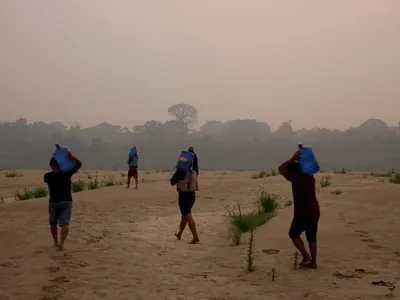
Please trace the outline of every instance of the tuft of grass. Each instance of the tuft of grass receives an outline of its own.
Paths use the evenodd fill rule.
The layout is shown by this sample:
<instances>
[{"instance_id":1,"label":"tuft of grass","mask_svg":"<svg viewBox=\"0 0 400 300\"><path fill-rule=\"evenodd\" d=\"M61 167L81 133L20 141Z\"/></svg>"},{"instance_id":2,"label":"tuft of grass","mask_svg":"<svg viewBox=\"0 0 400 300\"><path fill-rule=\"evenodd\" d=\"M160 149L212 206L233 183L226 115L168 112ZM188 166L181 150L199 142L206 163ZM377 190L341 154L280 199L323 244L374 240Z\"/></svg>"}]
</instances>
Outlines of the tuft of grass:
<instances>
[{"instance_id":1,"label":"tuft of grass","mask_svg":"<svg viewBox=\"0 0 400 300\"><path fill-rule=\"evenodd\" d=\"M37 187L39 188L30 189L24 188L26 189L18 190L16 191L14 196L16 200L22 200L20 201L27 200L37 198L47 197L49 194L49 192L47 188L43 187Z\"/></svg>"},{"instance_id":2,"label":"tuft of grass","mask_svg":"<svg viewBox=\"0 0 400 300\"><path fill-rule=\"evenodd\" d=\"M296 251L295 250L293 257L293 265L294 269L297 269L298 265L299 253Z\"/></svg>"},{"instance_id":3,"label":"tuft of grass","mask_svg":"<svg viewBox=\"0 0 400 300\"><path fill-rule=\"evenodd\" d=\"M251 179L259 179L264 178L271 177L279 175L279 173L274 169L270 169L268 172L264 171L262 171L251 176Z\"/></svg>"},{"instance_id":4,"label":"tuft of grass","mask_svg":"<svg viewBox=\"0 0 400 300\"><path fill-rule=\"evenodd\" d=\"M7 178L14 178L23 177L23 174L21 173L19 173L15 171L10 171L12 172L6 172L5 175Z\"/></svg>"},{"instance_id":5,"label":"tuft of grass","mask_svg":"<svg viewBox=\"0 0 400 300\"><path fill-rule=\"evenodd\" d=\"M400 173L394 173L396 174L392 174L390 180L388 180L392 183L396 184L400 184Z\"/></svg>"},{"instance_id":6,"label":"tuft of grass","mask_svg":"<svg viewBox=\"0 0 400 300\"><path fill-rule=\"evenodd\" d=\"M84 191L86 185L84 181L80 180L76 181L71 182L71 190L73 193L80 192Z\"/></svg>"},{"instance_id":7,"label":"tuft of grass","mask_svg":"<svg viewBox=\"0 0 400 300\"><path fill-rule=\"evenodd\" d=\"M342 194L344 192L342 190L338 189L334 190L331 192L331 194L338 195Z\"/></svg>"},{"instance_id":8,"label":"tuft of grass","mask_svg":"<svg viewBox=\"0 0 400 300\"><path fill-rule=\"evenodd\" d=\"M126 177L126 173L120 173L120 175L122 178Z\"/></svg>"},{"instance_id":9,"label":"tuft of grass","mask_svg":"<svg viewBox=\"0 0 400 300\"><path fill-rule=\"evenodd\" d=\"M93 179L93 176L91 175L89 175L87 176L89 180Z\"/></svg>"},{"instance_id":10,"label":"tuft of grass","mask_svg":"<svg viewBox=\"0 0 400 300\"><path fill-rule=\"evenodd\" d=\"M320 184L321 188L324 188L332 185L331 180L331 179L330 175L326 175L328 176L323 176L320 181Z\"/></svg>"},{"instance_id":11,"label":"tuft of grass","mask_svg":"<svg viewBox=\"0 0 400 300\"><path fill-rule=\"evenodd\" d=\"M116 185L116 183L115 179L110 177L111 178L107 178L104 182L103 180L103 186L108 187Z\"/></svg>"},{"instance_id":12,"label":"tuft of grass","mask_svg":"<svg viewBox=\"0 0 400 300\"><path fill-rule=\"evenodd\" d=\"M277 214L274 212L266 213L260 210L255 210L250 212L244 213L241 210L240 204L233 206L232 211L228 211L228 221L231 227L231 234L230 239L234 245L239 245L241 241L241 237L243 233L247 233L251 230L263 225Z\"/></svg>"},{"instance_id":13,"label":"tuft of grass","mask_svg":"<svg viewBox=\"0 0 400 300\"><path fill-rule=\"evenodd\" d=\"M254 270L254 231L253 227L250 231L250 236L248 249L247 254L247 269L249 272L253 272Z\"/></svg>"},{"instance_id":14,"label":"tuft of grass","mask_svg":"<svg viewBox=\"0 0 400 300\"><path fill-rule=\"evenodd\" d=\"M285 207L289 207L293 205L293 201L289 199L289 200L286 201L284 205Z\"/></svg>"},{"instance_id":15,"label":"tuft of grass","mask_svg":"<svg viewBox=\"0 0 400 300\"><path fill-rule=\"evenodd\" d=\"M272 268L270 274L269 274L271 277L272 282L275 282L276 276L276 272L275 268Z\"/></svg>"},{"instance_id":16,"label":"tuft of grass","mask_svg":"<svg viewBox=\"0 0 400 300\"><path fill-rule=\"evenodd\" d=\"M99 182L97 176L95 179L88 182L87 185L88 190L92 190L97 189L102 187L101 183Z\"/></svg>"},{"instance_id":17,"label":"tuft of grass","mask_svg":"<svg viewBox=\"0 0 400 300\"><path fill-rule=\"evenodd\" d=\"M262 208L264 212L268 213L273 212L277 209L279 196L274 194L267 193L262 189L261 189L258 196L260 207L261 208Z\"/></svg>"}]
</instances>

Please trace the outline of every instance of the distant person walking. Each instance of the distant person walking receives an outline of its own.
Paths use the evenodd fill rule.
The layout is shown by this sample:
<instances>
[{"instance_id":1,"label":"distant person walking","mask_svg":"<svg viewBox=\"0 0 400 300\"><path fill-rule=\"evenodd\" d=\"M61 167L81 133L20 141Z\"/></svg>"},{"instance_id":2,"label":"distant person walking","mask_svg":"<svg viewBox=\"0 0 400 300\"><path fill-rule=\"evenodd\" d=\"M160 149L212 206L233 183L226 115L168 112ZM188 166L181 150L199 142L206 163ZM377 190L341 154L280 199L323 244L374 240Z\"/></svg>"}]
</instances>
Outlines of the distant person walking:
<instances>
[{"instance_id":1,"label":"distant person walking","mask_svg":"<svg viewBox=\"0 0 400 300\"><path fill-rule=\"evenodd\" d=\"M138 189L138 157L137 150L133 156L129 156L128 165L129 166L128 173L128 177L127 188L130 188L130 184L132 176L135 180L135 189Z\"/></svg>"},{"instance_id":2,"label":"distant person walking","mask_svg":"<svg viewBox=\"0 0 400 300\"><path fill-rule=\"evenodd\" d=\"M68 235L72 209L71 178L82 166L82 162L68 151L68 159L75 161L75 167L67 172L61 172L57 160L53 157L51 159L49 164L52 170L44 175L44 181L48 186L50 194L48 210L49 210L49 220L52 237L53 237L54 245L59 251L63 250L65 241ZM61 235L60 242L58 239L58 226L61 227Z\"/></svg>"},{"instance_id":3,"label":"distant person walking","mask_svg":"<svg viewBox=\"0 0 400 300\"><path fill-rule=\"evenodd\" d=\"M198 181L199 170L198 163L198 159L197 155L194 151L194 147L192 145L190 148L189 146L188 152L192 153L194 155L193 162L193 171L195 171L197 175L196 185L196 189L197 191L199 190Z\"/></svg>"},{"instance_id":4,"label":"distant person walking","mask_svg":"<svg viewBox=\"0 0 400 300\"><path fill-rule=\"evenodd\" d=\"M301 166L298 162L301 153L300 149L288 160L282 163L279 167L279 171L292 185L292 189L294 204L294 215L289 232L289 235L296 248L301 252L303 259L300 265L310 268L317 269L317 234L320 215L320 210L316 195L315 186L315 176L303 174ZM304 243L300 236L304 231L309 244L310 254L306 251Z\"/></svg>"},{"instance_id":5,"label":"distant person walking","mask_svg":"<svg viewBox=\"0 0 400 300\"><path fill-rule=\"evenodd\" d=\"M177 186L178 196L178 202L181 214L181 219L178 233L175 233L176 238L180 240L186 226L188 223L188 225L193 237L190 244L195 244L200 241L197 233L195 221L194 221L191 210L195 202L195 194L197 178L197 173L191 168L186 172L181 170L177 170L172 177L170 181L171 186Z\"/></svg>"}]
</instances>

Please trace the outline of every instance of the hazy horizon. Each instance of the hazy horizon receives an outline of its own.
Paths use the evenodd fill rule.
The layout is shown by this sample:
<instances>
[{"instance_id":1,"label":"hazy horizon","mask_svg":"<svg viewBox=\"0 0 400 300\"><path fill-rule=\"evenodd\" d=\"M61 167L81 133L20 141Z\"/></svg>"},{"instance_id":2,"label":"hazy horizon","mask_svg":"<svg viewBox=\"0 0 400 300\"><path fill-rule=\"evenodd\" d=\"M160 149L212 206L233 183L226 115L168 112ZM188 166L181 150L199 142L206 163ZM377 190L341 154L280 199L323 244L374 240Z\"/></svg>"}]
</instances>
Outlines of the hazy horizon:
<instances>
[{"instance_id":1,"label":"hazy horizon","mask_svg":"<svg viewBox=\"0 0 400 300\"><path fill-rule=\"evenodd\" d=\"M311 0L299 2L255 0L249 1L137 1L94 1L72 0L67 2L4 0L0 2L0 121L14 121L20 117L27 118L29 122L78 121L84 125L93 125L103 122L130 127L153 119L163 121L170 119L167 110L170 105L183 102L191 104L198 109L200 124L207 120L254 119L267 123L274 129L287 120L292 120L294 128L326 127L344 129L357 125L370 118L381 119L392 126L400 122L400 93L398 85L400 81L400 2L395 0L329 0L323 1Z\"/></svg>"}]
</instances>

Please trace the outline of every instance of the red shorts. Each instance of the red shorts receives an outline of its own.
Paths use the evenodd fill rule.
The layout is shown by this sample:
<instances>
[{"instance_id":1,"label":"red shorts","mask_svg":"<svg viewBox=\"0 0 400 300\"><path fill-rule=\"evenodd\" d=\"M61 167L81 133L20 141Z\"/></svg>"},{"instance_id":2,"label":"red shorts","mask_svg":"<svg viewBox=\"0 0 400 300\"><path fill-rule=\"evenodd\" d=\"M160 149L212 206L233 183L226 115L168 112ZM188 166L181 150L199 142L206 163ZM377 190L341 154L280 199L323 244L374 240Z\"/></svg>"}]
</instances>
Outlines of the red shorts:
<instances>
[{"instance_id":1,"label":"red shorts","mask_svg":"<svg viewBox=\"0 0 400 300\"><path fill-rule=\"evenodd\" d=\"M128 176L129 178L132 177L135 179L138 179L138 171L136 167L130 167L128 171Z\"/></svg>"}]
</instances>

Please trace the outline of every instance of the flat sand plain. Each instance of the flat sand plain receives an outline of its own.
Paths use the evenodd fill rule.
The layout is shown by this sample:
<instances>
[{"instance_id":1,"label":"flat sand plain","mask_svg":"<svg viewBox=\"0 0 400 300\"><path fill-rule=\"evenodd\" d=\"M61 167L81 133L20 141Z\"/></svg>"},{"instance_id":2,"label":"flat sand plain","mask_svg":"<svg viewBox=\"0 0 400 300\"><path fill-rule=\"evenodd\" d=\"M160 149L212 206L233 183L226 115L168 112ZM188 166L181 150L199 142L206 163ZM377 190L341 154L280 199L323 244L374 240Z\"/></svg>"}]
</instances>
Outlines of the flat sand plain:
<instances>
[{"instance_id":1,"label":"flat sand plain","mask_svg":"<svg viewBox=\"0 0 400 300\"><path fill-rule=\"evenodd\" d=\"M0 300L51 300L78 299L82 300L103 299L117 300L190 299L238 300L279 299L391 299L400 299L400 287L391 291L400 281L400 186L372 176L332 174L332 186L318 190L321 212L319 235L319 270L293 269L294 250L287 233L293 213L293 207L282 208L274 219L255 231L255 270L252 274L246 271L247 236L241 246L231 246L228 240L229 230L226 220L227 209L239 202L244 210L257 207L257 189L264 188L267 192L280 194L282 204L291 198L290 184L280 176L253 180L250 172L205 172L200 174L200 189L193 212L201 241L198 245L187 245L191 237L187 231L180 242L173 238L180 218L175 188L168 186L171 173L151 172L139 172L144 181L137 190L116 186L74 193L73 212L69 236L65 252L57 252L53 247L48 227L47 198L13 202L13 193L19 188L42 186L44 170L30 171L21 170L24 176L19 178L8 178L0 171L0 195L6 199L0 206ZM120 171L101 172L81 172L75 177L86 180L90 176L123 178ZM275 269L275 281L270 277L271 269ZM331 192L338 189L343 192L339 196Z\"/></svg>"}]
</instances>

